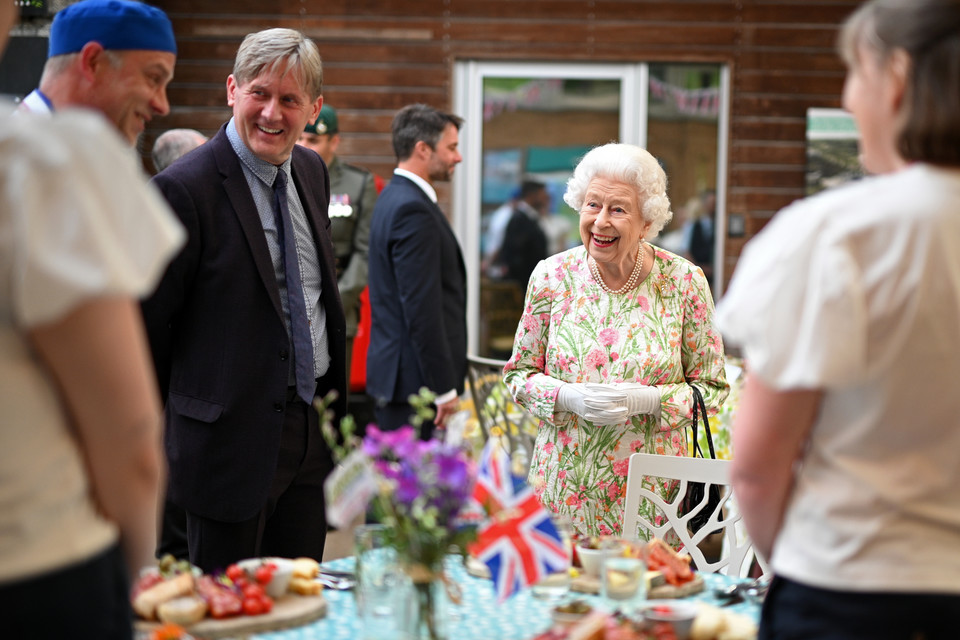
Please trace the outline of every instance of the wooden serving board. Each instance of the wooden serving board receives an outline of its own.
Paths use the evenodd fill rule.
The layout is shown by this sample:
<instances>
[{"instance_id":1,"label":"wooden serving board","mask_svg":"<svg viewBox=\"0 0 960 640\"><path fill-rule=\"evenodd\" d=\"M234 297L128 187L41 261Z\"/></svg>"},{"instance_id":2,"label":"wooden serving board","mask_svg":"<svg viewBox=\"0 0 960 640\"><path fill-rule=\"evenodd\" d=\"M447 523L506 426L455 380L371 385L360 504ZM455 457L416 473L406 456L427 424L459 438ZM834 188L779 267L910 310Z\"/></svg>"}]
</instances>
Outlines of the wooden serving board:
<instances>
[{"instance_id":1,"label":"wooden serving board","mask_svg":"<svg viewBox=\"0 0 960 640\"><path fill-rule=\"evenodd\" d=\"M673 599L686 597L703 591L705 587L704 578L698 573L694 573L694 579L680 586L676 586L666 583L659 572L648 572L648 587L646 599ZM571 580L571 590L578 592L590 594L600 594L600 577L581 575Z\"/></svg>"},{"instance_id":2,"label":"wooden serving board","mask_svg":"<svg viewBox=\"0 0 960 640\"><path fill-rule=\"evenodd\" d=\"M651 599L667 599L682 598L703 591L706 586L702 576L695 572L693 581L677 586L671 585L665 582L662 575L657 572L649 572L648 581L650 585L646 598ZM581 574L571 580L571 590L579 593L600 594L600 577ZM491 577L487 566L475 558L469 556L466 560L466 569L469 574L479 578L489 579Z\"/></svg>"},{"instance_id":3,"label":"wooden serving board","mask_svg":"<svg viewBox=\"0 0 960 640\"><path fill-rule=\"evenodd\" d=\"M274 631L305 625L324 616L327 610L327 602L322 594L314 596L300 596L293 594L287 594L275 601L273 608L270 613L256 616L243 615L222 619L206 618L186 628L189 634L211 640L241 637L252 634ZM136 630L148 633L161 625L157 622L137 621L135 625Z\"/></svg>"}]
</instances>

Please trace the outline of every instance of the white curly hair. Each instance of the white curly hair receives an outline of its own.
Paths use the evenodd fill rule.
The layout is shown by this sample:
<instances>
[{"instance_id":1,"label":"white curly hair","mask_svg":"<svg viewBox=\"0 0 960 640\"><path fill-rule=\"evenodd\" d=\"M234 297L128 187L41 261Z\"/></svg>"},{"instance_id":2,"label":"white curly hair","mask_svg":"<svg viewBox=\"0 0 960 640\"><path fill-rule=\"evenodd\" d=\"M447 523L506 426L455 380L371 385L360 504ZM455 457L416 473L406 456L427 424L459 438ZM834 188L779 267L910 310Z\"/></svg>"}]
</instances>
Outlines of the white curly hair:
<instances>
[{"instance_id":1,"label":"white curly hair","mask_svg":"<svg viewBox=\"0 0 960 640\"><path fill-rule=\"evenodd\" d=\"M647 239L655 237L672 218L669 199L666 192L667 177L657 160L647 150L635 145L616 143L609 143L590 150L579 163L567 183L564 201L577 212L581 210L587 189L591 181L598 176L624 183L635 187L643 219L651 224Z\"/></svg>"}]
</instances>

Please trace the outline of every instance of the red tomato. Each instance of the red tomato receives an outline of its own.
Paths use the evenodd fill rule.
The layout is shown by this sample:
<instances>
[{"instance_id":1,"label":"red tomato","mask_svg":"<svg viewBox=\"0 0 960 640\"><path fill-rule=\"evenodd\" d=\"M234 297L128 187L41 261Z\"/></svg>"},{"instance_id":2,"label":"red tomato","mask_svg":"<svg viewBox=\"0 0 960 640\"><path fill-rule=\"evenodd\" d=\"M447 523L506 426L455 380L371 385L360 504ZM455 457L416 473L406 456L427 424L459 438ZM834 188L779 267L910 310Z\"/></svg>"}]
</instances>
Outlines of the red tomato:
<instances>
[{"instance_id":1,"label":"red tomato","mask_svg":"<svg viewBox=\"0 0 960 640\"><path fill-rule=\"evenodd\" d=\"M242 575L233 580L234 585L242 591L243 589L247 587L250 583L246 575Z\"/></svg>"},{"instance_id":2,"label":"red tomato","mask_svg":"<svg viewBox=\"0 0 960 640\"><path fill-rule=\"evenodd\" d=\"M227 567L226 572L225 572L227 576L231 581L236 582L239 577L245 577L245 573L243 569L236 564L232 564Z\"/></svg>"},{"instance_id":3,"label":"red tomato","mask_svg":"<svg viewBox=\"0 0 960 640\"><path fill-rule=\"evenodd\" d=\"M272 580L274 570L270 568L270 565L262 565L257 568L254 575L257 582L262 585L268 584Z\"/></svg>"},{"instance_id":4,"label":"red tomato","mask_svg":"<svg viewBox=\"0 0 960 640\"><path fill-rule=\"evenodd\" d=\"M242 590L244 598L262 598L265 594L263 587L259 584L253 583L248 583Z\"/></svg>"},{"instance_id":5,"label":"red tomato","mask_svg":"<svg viewBox=\"0 0 960 640\"><path fill-rule=\"evenodd\" d=\"M264 595L264 596L261 600L261 604L263 608L263 613L268 613L272 610L274 602L269 596Z\"/></svg>"},{"instance_id":6,"label":"red tomato","mask_svg":"<svg viewBox=\"0 0 960 640\"><path fill-rule=\"evenodd\" d=\"M253 616L258 615L264 612L262 603L259 598L249 597L243 599L243 610L245 614Z\"/></svg>"}]
</instances>

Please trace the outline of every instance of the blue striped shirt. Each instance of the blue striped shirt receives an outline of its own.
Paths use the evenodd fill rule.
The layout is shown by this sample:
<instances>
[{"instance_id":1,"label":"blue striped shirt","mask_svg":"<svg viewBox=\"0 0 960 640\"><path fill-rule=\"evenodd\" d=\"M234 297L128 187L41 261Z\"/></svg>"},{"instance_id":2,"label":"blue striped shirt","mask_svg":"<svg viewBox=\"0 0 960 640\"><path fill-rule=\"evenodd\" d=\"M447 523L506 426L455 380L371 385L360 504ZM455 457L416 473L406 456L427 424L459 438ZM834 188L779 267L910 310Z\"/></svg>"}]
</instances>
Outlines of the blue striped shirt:
<instances>
[{"instance_id":1,"label":"blue striped shirt","mask_svg":"<svg viewBox=\"0 0 960 640\"><path fill-rule=\"evenodd\" d=\"M283 170L287 176L287 194L291 219L295 233L297 253L313 345L315 375L318 379L329 370L330 358L325 310L320 302L322 283L318 253L309 223L291 174L291 158L278 167L259 158L242 142L232 117L226 128L226 134L241 163L245 177L259 215L270 253L280 296L287 333L291 336L289 308L283 260L275 221L273 185L278 171ZM292 357L288 384L295 385Z\"/></svg>"}]
</instances>

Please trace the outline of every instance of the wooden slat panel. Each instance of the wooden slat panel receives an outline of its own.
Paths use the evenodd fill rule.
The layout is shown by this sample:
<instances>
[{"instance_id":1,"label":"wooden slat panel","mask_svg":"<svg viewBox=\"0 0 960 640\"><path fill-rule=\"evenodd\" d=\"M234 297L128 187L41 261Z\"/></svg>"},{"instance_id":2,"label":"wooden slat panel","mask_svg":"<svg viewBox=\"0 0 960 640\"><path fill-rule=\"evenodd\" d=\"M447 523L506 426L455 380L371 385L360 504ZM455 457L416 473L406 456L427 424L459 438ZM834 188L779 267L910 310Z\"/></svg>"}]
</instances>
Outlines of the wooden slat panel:
<instances>
[{"instance_id":1,"label":"wooden slat panel","mask_svg":"<svg viewBox=\"0 0 960 640\"><path fill-rule=\"evenodd\" d=\"M738 117L733 118L731 129L731 139L738 141L805 141L806 129L805 119L779 119L775 120L752 117Z\"/></svg>"},{"instance_id":2,"label":"wooden slat panel","mask_svg":"<svg viewBox=\"0 0 960 640\"><path fill-rule=\"evenodd\" d=\"M749 46L785 48L808 48L833 49L836 44L837 28L813 27L786 25L744 25L741 31L743 46Z\"/></svg>"},{"instance_id":3,"label":"wooden slat panel","mask_svg":"<svg viewBox=\"0 0 960 640\"><path fill-rule=\"evenodd\" d=\"M804 52L771 50L758 48L752 48L737 55L737 64L738 70L745 72L760 70L774 70L816 72L828 71L844 74L844 67L837 54L832 50L814 51Z\"/></svg>"},{"instance_id":4,"label":"wooden slat panel","mask_svg":"<svg viewBox=\"0 0 960 640\"><path fill-rule=\"evenodd\" d=\"M445 55L442 44L438 43L408 43L401 47L389 43L355 42L328 42L321 39L315 39L324 61L335 62L369 63L421 64L443 62ZM232 67L233 62L242 38L238 37L233 39L223 40L178 38L179 63L186 61L223 61Z\"/></svg>"},{"instance_id":5,"label":"wooden slat panel","mask_svg":"<svg viewBox=\"0 0 960 640\"><path fill-rule=\"evenodd\" d=\"M765 212L775 212L805 196L805 189L799 188L794 190L768 191L753 190L737 187L732 189L728 196L728 211L743 211L748 212L748 224L751 216L761 214Z\"/></svg>"},{"instance_id":6,"label":"wooden slat panel","mask_svg":"<svg viewBox=\"0 0 960 640\"><path fill-rule=\"evenodd\" d=\"M833 74L808 74L779 72L775 73L766 72L758 73L743 72L737 75L736 86L737 90L746 93L788 94L795 96L814 96L827 95L835 98L841 94L845 77L843 73Z\"/></svg>"},{"instance_id":7,"label":"wooden slat panel","mask_svg":"<svg viewBox=\"0 0 960 640\"><path fill-rule=\"evenodd\" d=\"M789 24L798 26L817 25L829 25L834 26L841 23L860 4L862 0L849 0L845 2L829 2L817 4L809 2L797 2L791 3L779 1L775 3L764 4L760 3L744 3L741 17L744 23L772 23Z\"/></svg>"},{"instance_id":8,"label":"wooden slat panel","mask_svg":"<svg viewBox=\"0 0 960 640\"><path fill-rule=\"evenodd\" d=\"M773 143L753 143L739 142L732 145L730 151L730 161L733 168L740 164L752 164L765 163L783 165L806 165L806 149L804 144L797 142Z\"/></svg>"},{"instance_id":9,"label":"wooden slat panel","mask_svg":"<svg viewBox=\"0 0 960 640\"><path fill-rule=\"evenodd\" d=\"M786 166L777 167L752 165L748 167L738 166L732 167L730 171L730 180L741 187L773 188L778 189L783 188L792 189L803 188L805 184L805 166Z\"/></svg>"},{"instance_id":10,"label":"wooden slat panel","mask_svg":"<svg viewBox=\"0 0 960 640\"><path fill-rule=\"evenodd\" d=\"M752 115L767 117L786 117L805 118L807 109L811 107L822 107L837 108L841 107L839 94L833 98L809 96L776 95L762 94L741 94L734 98L733 107L737 117Z\"/></svg>"}]
</instances>

